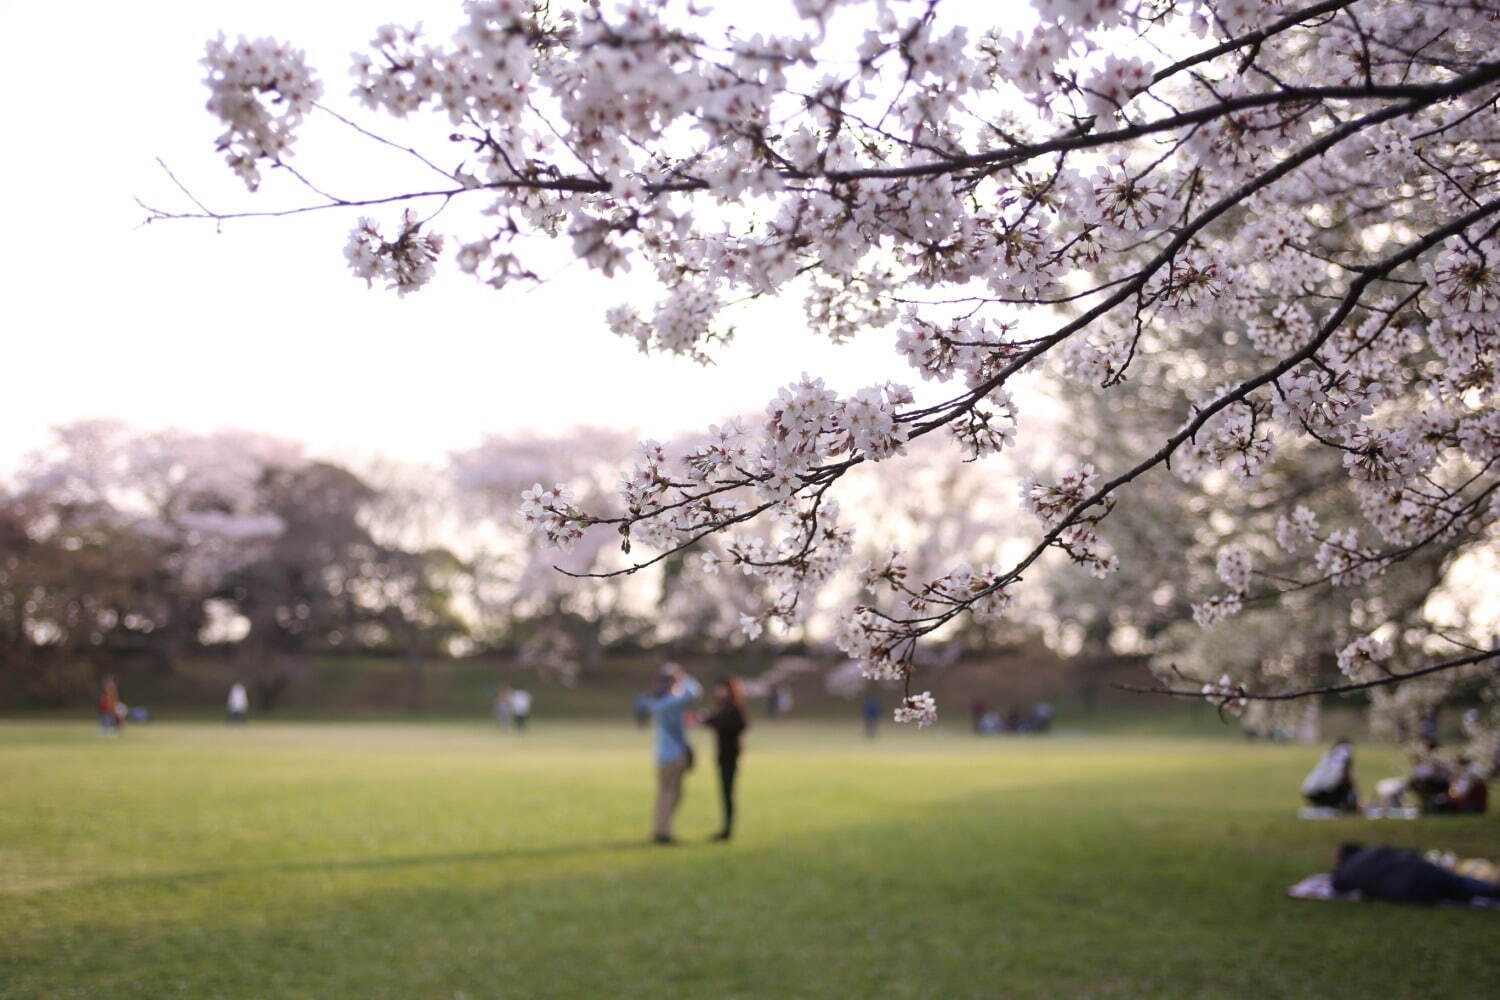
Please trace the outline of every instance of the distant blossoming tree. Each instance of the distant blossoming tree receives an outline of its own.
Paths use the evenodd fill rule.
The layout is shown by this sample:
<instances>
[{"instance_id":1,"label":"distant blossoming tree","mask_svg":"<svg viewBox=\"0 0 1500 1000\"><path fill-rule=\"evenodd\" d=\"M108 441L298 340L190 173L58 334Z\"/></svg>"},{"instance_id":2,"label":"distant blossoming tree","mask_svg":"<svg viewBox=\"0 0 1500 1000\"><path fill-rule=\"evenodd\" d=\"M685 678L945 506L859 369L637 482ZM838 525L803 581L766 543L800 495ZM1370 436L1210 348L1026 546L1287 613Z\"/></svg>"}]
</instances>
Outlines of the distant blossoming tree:
<instances>
[{"instance_id":1,"label":"distant blossoming tree","mask_svg":"<svg viewBox=\"0 0 1500 1000\"><path fill-rule=\"evenodd\" d=\"M450 471L463 509L481 529L470 530L477 553L477 601L481 619L490 623L491 641L515 641L523 665L570 684L601 667L606 646L628 640L642 641L648 636L650 603L638 591L652 589L648 580L593 579L616 538L606 526L587 528L567 553L559 553L543 539L523 536L516 509L517 497L537 479L566 479L584 503L606 501L620 464L631 453L631 439L621 432L597 428L576 428L564 435L488 436L476 446L451 456Z\"/></svg>"},{"instance_id":2,"label":"distant blossoming tree","mask_svg":"<svg viewBox=\"0 0 1500 1000\"><path fill-rule=\"evenodd\" d=\"M1260 692L1350 683L1341 669L1356 663L1339 653L1373 631L1385 644L1387 667L1424 662L1461 642L1482 643L1495 627L1497 606L1480 583L1496 571L1492 539L1483 532L1459 531L1434 540L1356 587L1291 586L1303 573L1308 551L1286 542L1299 523L1357 524L1363 512L1343 473L1342 454L1310 437L1284 436L1252 485L1233 476L1161 475L1142 478L1132 485L1129 503L1115 507L1106 528L1121 560L1120 571L1100 580L1078 572L1050 572L1044 580L1066 649L1079 651L1074 664L1084 679L1105 677L1119 654L1149 655L1160 676L1174 682L1185 676L1222 678ZM1207 361L1181 348L1170 357L1138 356L1130 380L1106 394L1073 396L1060 432L1064 449L1101 463L1120 464L1150 453L1177 427L1195 386L1191 374ZM1399 699L1371 690L1371 725L1415 738L1437 705L1485 687L1490 664L1480 661L1399 685ZM1259 732L1298 732L1316 703L1300 699L1254 702L1244 714L1245 725ZM1243 610L1207 629L1192 620L1205 612L1203 598L1229 582L1244 589ZM1215 344L1214 363L1223 372L1259 364L1259 349L1247 340L1233 345ZM1294 517L1285 517L1287 498L1294 498ZM1379 666L1367 678L1383 676Z\"/></svg>"},{"instance_id":3,"label":"distant blossoming tree","mask_svg":"<svg viewBox=\"0 0 1500 1000\"><path fill-rule=\"evenodd\" d=\"M1034 546L1013 561L918 574L899 550L865 572L868 598L844 613L837 641L870 677L908 683L899 718L930 723L935 705L911 687L918 640L963 616L1004 616L1024 573L1053 550L1100 576L1117 570L1107 515L1159 468L1257 490L1266 466L1289 444L1332 452L1358 515L1329 522L1291 496L1267 496L1297 575L1262 573L1255 550L1231 538L1215 556L1219 587L1193 601L1205 627L1285 591L1359 587L1432 544L1491 529L1500 505L1500 414L1494 406L1500 302L1500 18L1490 0L1036 0L1033 23L961 16L951 0L796 0L775 33L735 33L695 6L666 0L575 3L477 0L450 41L386 26L355 62L355 95L371 113L441 120L448 148L411 153L432 170L434 186L358 202L324 195L293 211L361 210L345 250L354 274L406 294L422 287L451 245L458 268L497 288L535 278L540 240L559 240L604 276L642 268L661 288L655 305L611 307L607 325L647 350L707 358L730 333L721 316L737 298L799 294L811 328L837 341L887 327L926 387L922 399L896 380L841 396L811 374L784 387L755 426L727 422L684 449L644 445L610 502L581 503L563 483L527 490L522 509L532 532L563 548L605 524L644 565L716 535L715 568L763 576L772 599L754 626L795 623L853 547L837 501L841 478L859 464L899 460L909 440L940 433L969 458L1008 450L1018 432L1017 379L1057 373L1082 393L1108 394L1144 371L1170 371L1187 389L1179 424L1141 458L1115 467L1087 461L1026 481L1020 501L1036 520ZM301 119L319 109L322 88L297 51L274 41L209 45L210 108L225 125L219 149L253 190L264 168L287 168ZM1231 677L1192 691L1227 706L1324 688L1377 686L1493 664L1492 638L1412 666L1392 664L1380 624L1336 654L1347 681L1325 686L1291 668L1277 690L1251 689ZM433 211L452 201L477 209L439 236Z\"/></svg>"}]
</instances>

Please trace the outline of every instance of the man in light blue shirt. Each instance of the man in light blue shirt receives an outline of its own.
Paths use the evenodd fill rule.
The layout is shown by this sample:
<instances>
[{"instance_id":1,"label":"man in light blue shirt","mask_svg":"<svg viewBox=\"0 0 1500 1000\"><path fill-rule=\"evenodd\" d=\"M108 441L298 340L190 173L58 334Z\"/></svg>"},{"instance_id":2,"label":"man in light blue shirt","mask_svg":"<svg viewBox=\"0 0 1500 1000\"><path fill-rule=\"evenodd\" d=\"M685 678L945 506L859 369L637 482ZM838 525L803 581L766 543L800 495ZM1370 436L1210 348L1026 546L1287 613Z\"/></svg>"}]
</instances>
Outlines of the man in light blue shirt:
<instances>
[{"instance_id":1,"label":"man in light blue shirt","mask_svg":"<svg viewBox=\"0 0 1500 1000\"><path fill-rule=\"evenodd\" d=\"M672 820L682 795L683 778L689 765L691 751L685 736L683 714L688 705L702 694L702 686L674 663L668 663L663 668L659 683L648 705L656 727L656 760L658 772L658 789L653 840L661 844L676 843L672 831Z\"/></svg>"}]
</instances>

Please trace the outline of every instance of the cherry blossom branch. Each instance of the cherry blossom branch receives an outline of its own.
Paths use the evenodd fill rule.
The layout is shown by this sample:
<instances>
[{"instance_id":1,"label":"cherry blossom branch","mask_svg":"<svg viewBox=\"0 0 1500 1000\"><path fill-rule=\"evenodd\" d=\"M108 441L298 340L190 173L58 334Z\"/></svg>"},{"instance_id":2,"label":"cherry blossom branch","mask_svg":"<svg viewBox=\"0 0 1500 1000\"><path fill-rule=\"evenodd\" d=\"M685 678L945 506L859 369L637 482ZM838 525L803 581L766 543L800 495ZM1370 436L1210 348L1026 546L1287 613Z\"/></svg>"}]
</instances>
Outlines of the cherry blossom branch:
<instances>
[{"instance_id":1,"label":"cherry blossom branch","mask_svg":"<svg viewBox=\"0 0 1500 1000\"><path fill-rule=\"evenodd\" d=\"M1155 72L1152 77L1153 84L1159 83L1185 70L1210 61L1220 56L1246 48L1256 48L1273 37L1314 18L1351 7L1358 0L1325 0L1295 11L1263 27L1229 39L1219 44L1175 62Z\"/></svg>"},{"instance_id":2,"label":"cherry blossom branch","mask_svg":"<svg viewBox=\"0 0 1500 1000\"><path fill-rule=\"evenodd\" d=\"M1185 698L1214 702L1225 701L1259 701L1268 702L1297 700L1322 695L1347 693L1391 686L1412 679L1454 670L1461 667L1489 661L1500 657L1500 649L1488 649L1465 656L1370 680L1315 686L1280 692L1253 692L1237 686L1227 691L1217 690L1218 684L1207 682L1199 690L1175 688L1166 685L1148 686L1118 683L1111 685L1120 690L1134 693Z\"/></svg>"},{"instance_id":3,"label":"cherry blossom branch","mask_svg":"<svg viewBox=\"0 0 1500 1000\"><path fill-rule=\"evenodd\" d=\"M1381 276L1417 258L1449 237L1500 211L1500 199L1496 199L1432 231L1386 258L1354 281L1339 306L1324 322L1315 338L1276 365L1238 384L1235 388L1202 407L1184 427L1166 440L1156 452L1095 490L1071 510L1064 520L1045 534L1040 542L1010 570L997 579L994 586L941 616L921 630L928 633L950 620L976 599L988 595L1018 580L1021 573L1039 558L1087 510L1102 503L1122 487L1159 465L1165 464L1178 449L1201 429L1212 416L1311 358L1351 313L1366 289Z\"/></svg>"},{"instance_id":4,"label":"cherry blossom branch","mask_svg":"<svg viewBox=\"0 0 1500 1000\"><path fill-rule=\"evenodd\" d=\"M1423 84L1303 88L1289 87L1275 92L1226 98L1211 106L1104 132L1074 130L1048 140L979 153L950 156L931 161L897 166L834 170L780 170L775 172L787 181L821 180L840 185L865 180L914 178L961 172L977 168L996 169L1012 167L1053 152L1073 152L1113 145L1210 121L1239 111L1282 104L1309 104L1333 99L1368 100L1404 98L1413 102L1394 114L1406 114L1418 107L1457 96L1500 80L1500 62L1490 62L1445 84ZM531 177L519 176L454 187L347 200L338 199L281 209L222 212L172 212L146 205L153 220L227 220L286 217L338 209L379 206L437 197L452 198L475 191L516 189L588 194L608 194L614 186L608 181L593 177L565 176ZM707 191L710 183L697 178L661 183L646 182L642 188L651 195Z\"/></svg>"},{"instance_id":5,"label":"cherry blossom branch","mask_svg":"<svg viewBox=\"0 0 1500 1000\"><path fill-rule=\"evenodd\" d=\"M1200 0L1190 11L1202 44L1176 28L1184 11L1144 0L1092 6L1074 19L1048 1L1029 36L989 30L977 42L939 17L940 0L881 11L847 71L830 36L763 35L714 47L656 3L563 13L527 0L474 0L451 48L418 45L416 30L385 28L356 64L357 94L375 111L447 115L468 152L453 189L410 192L361 204L485 192L486 223L457 253L458 267L496 287L536 275L517 255L523 237L571 239L573 254L606 278L643 261L661 294L647 317L632 303L610 309L608 328L645 349L707 360L729 302L785 293L804 275L808 321L838 342L871 327L897 327L898 349L924 378L958 385L918 407L909 388L887 381L844 398L808 374L772 399L760 434L735 421L688 448L649 443L616 488L622 514L578 510L566 485L535 485L523 495L523 524L563 548L604 523L661 554L599 577L633 572L769 513L770 532L739 534L703 557L704 573L729 565L767 580L773 606L764 617L791 627L852 546L832 489L855 466L891 459L915 440L946 428L971 460L1010 447L1019 423L1010 380L1054 358L1068 380L1121 393L1158 378L1183 421L1154 434L1107 483L1085 464L1049 484L1028 479L1022 498L1043 526L1011 568L955 566L942 576L915 575L896 549L859 576L885 607L853 607L834 638L873 678L910 681L916 640L967 612L982 621L1006 611L1012 586L1051 547L1103 575L1117 564L1098 528L1127 486L1165 466L1208 488L1215 468L1249 482L1273 475L1274 435L1291 435L1290 461L1334 450L1361 511L1389 551L1368 553L1355 526L1328 534L1316 556L1332 583L1371 584L1374 570L1494 517L1483 505L1500 431L1480 404L1494 384L1494 318L1500 311L1495 234L1500 36L1484 5L1357 0L1264 8L1231 0ZM228 127L218 147L253 190L258 166L283 164L297 124L320 90L295 51L264 40L210 47L211 108ZM409 207L394 238L363 218L344 252L357 276L408 292L426 280L442 242ZM1222 547L1216 569L1237 610L1254 573L1247 545ZM1317 515L1301 507L1277 522L1277 543L1287 552L1317 535ZM1340 665L1383 659L1383 644L1367 635L1340 652ZM1188 387L1170 366L1174 354L1222 383ZM1071 313L1035 329L1006 305L1029 307L1032 318L1065 303ZM906 717L930 722L931 699L907 692ZM824 24L830 9L822 0L798 0L798 14ZM333 200L242 217L353 207ZM1133 54L1154 50L1168 66L1158 71Z\"/></svg>"}]
</instances>

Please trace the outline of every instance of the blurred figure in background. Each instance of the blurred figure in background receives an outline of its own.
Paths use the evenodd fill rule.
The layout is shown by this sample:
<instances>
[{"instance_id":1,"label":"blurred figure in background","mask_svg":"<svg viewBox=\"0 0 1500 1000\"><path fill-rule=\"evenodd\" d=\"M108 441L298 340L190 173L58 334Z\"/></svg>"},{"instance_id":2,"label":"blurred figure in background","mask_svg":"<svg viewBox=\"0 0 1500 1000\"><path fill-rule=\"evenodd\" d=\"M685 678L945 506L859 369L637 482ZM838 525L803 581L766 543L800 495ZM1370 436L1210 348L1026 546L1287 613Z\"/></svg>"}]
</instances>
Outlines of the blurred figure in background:
<instances>
[{"instance_id":1,"label":"blurred figure in background","mask_svg":"<svg viewBox=\"0 0 1500 1000\"><path fill-rule=\"evenodd\" d=\"M988 710L987 702L980 696L976 695L970 700L969 707L973 732L980 734L983 730L983 722Z\"/></svg>"},{"instance_id":2,"label":"blurred figure in background","mask_svg":"<svg viewBox=\"0 0 1500 1000\"><path fill-rule=\"evenodd\" d=\"M515 729L519 731L524 731L532 709L532 696L528 691L517 688L511 692L509 701L511 718Z\"/></svg>"},{"instance_id":3,"label":"blurred figure in background","mask_svg":"<svg viewBox=\"0 0 1500 1000\"><path fill-rule=\"evenodd\" d=\"M716 682L713 691L714 705L712 711L702 719L702 725L715 731L723 816L722 829L712 838L717 841L727 841L732 838L735 815L735 782L739 759L742 749L742 734L749 726L743 690L739 678L730 676Z\"/></svg>"},{"instance_id":4,"label":"blurred figure in background","mask_svg":"<svg viewBox=\"0 0 1500 1000\"><path fill-rule=\"evenodd\" d=\"M1434 812L1464 814L1483 814L1487 808L1487 784L1469 756L1462 755L1457 758L1457 765L1452 773L1447 792L1434 800Z\"/></svg>"},{"instance_id":5,"label":"blurred figure in background","mask_svg":"<svg viewBox=\"0 0 1500 1000\"><path fill-rule=\"evenodd\" d=\"M1055 713L1053 706L1049 702L1043 701L1036 705L1033 714L1033 731L1043 733L1049 732Z\"/></svg>"},{"instance_id":6,"label":"blurred figure in background","mask_svg":"<svg viewBox=\"0 0 1500 1000\"><path fill-rule=\"evenodd\" d=\"M227 711L227 721L231 723L244 723L248 717L249 702L247 690L242 682L236 680L229 691L226 707Z\"/></svg>"},{"instance_id":7,"label":"blurred figure in background","mask_svg":"<svg viewBox=\"0 0 1500 1000\"><path fill-rule=\"evenodd\" d=\"M1432 706L1423 716L1419 724L1419 736L1422 742L1435 748L1439 742L1440 722L1440 707Z\"/></svg>"},{"instance_id":8,"label":"blurred figure in background","mask_svg":"<svg viewBox=\"0 0 1500 1000\"><path fill-rule=\"evenodd\" d=\"M510 725L512 717L512 690L507 686L501 686L496 693L492 707L493 715L497 726L504 728Z\"/></svg>"},{"instance_id":9,"label":"blurred figure in background","mask_svg":"<svg viewBox=\"0 0 1500 1000\"><path fill-rule=\"evenodd\" d=\"M98 715L101 735L117 736L122 734L127 710L120 698L117 681L111 674L103 678L98 706Z\"/></svg>"},{"instance_id":10,"label":"blurred figure in background","mask_svg":"<svg viewBox=\"0 0 1500 1000\"><path fill-rule=\"evenodd\" d=\"M1432 739L1423 739L1411 756L1412 769L1408 781L1408 787L1415 798L1418 806L1422 811L1433 811L1442 799L1446 798L1451 780L1451 770L1438 754L1438 743Z\"/></svg>"},{"instance_id":11,"label":"blurred figure in background","mask_svg":"<svg viewBox=\"0 0 1500 1000\"><path fill-rule=\"evenodd\" d=\"M868 739L872 739L876 737L882 711L879 699L876 695L872 694L865 698L862 707L862 715L865 733Z\"/></svg>"},{"instance_id":12,"label":"blurred figure in background","mask_svg":"<svg viewBox=\"0 0 1500 1000\"><path fill-rule=\"evenodd\" d=\"M1298 741L1305 744L1311 744L1319 742L1321 738L1320 706L1315 700L1307 705L1299 721L1297 737Z\"/></svg>"},{"instance_id":13,"label":"blurred figure in background","mask_svg":"<svg viewBox=\"0 0 1500 1000\"><path fill-rule=\"evenodd\" d=\"M684 731L683 713L687 706L702 694L702 687L675 663L666 663L652 697L650 710L656 726L656 740L655 753L658 781L653 839L658 844L676 844L672 828L673 818L681 799L684 775L692 765L692 752Z\"/></svg>"},{"instance_id":14,"label":"blurred figure in background","mask_svg":"<svg viewBox=\"0 0 1500 1000\"><path fill-rule=\"evenodd\" d=\"M1311 806L1350 812L1357 810L1357 796L1352 773L1352 744L1347 740L1339 739L1321 759L1303 782L1302 793Z\"/></svg>"}]
</instances>

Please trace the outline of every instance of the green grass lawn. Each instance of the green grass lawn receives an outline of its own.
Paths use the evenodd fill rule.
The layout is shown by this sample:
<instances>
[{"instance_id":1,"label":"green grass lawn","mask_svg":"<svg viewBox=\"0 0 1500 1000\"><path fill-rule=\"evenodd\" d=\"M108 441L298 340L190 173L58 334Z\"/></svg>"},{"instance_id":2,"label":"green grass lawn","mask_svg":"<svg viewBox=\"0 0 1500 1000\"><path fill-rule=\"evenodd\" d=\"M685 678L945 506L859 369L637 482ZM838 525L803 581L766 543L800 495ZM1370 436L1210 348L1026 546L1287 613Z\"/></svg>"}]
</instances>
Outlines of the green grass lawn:
<instances>
[{"instance_id":1,"label":"green grass lawn","mask_svg":"<svg viewBox=\"0 0 1500 1000\"><path fill-rule=\"evenodd\" d=\"M742 835L729 847L703 843L718 818L711 766L691 774L677 849L646 846L651 773L646 738L621 726L543 723L523 738L478 726L349 724L149 725L117 741L96 738L87 724L0 722L0 997L659 997L1476 996L1500 981L1500 914L1379 905L1299 903L1283 897L1285 885L1325 864L1336 842L1351 836L1490 855L1500 853L1500 825L1493 817L1392 823L1296 821L1296 787L1318 751L1219 738L1140 737L976 739L957 732L887 732L871 745L841 727L763 725L753 731L742 773ZM1358 760L1366 784L1398 767L1395 753L1366 748Z\"/></svg>"}]
</instances>

